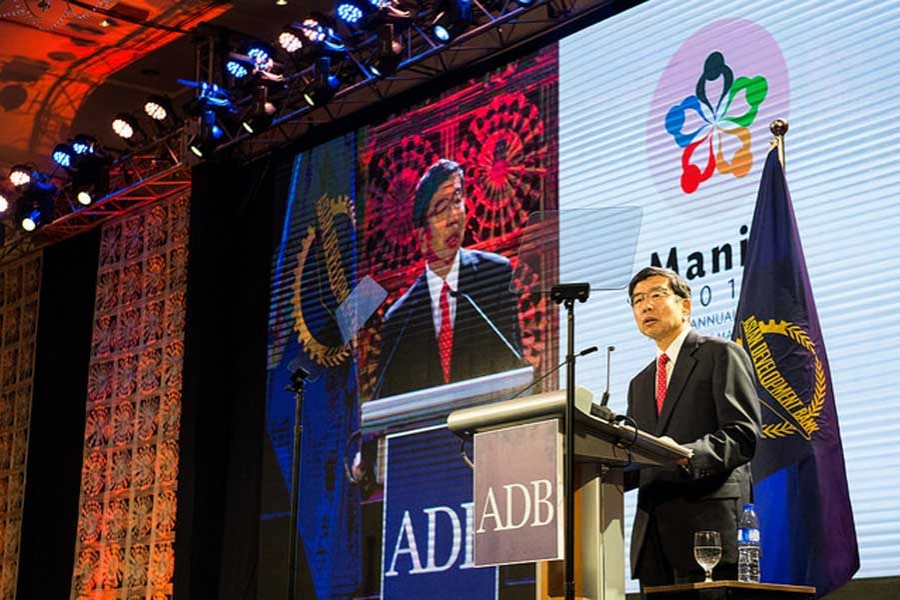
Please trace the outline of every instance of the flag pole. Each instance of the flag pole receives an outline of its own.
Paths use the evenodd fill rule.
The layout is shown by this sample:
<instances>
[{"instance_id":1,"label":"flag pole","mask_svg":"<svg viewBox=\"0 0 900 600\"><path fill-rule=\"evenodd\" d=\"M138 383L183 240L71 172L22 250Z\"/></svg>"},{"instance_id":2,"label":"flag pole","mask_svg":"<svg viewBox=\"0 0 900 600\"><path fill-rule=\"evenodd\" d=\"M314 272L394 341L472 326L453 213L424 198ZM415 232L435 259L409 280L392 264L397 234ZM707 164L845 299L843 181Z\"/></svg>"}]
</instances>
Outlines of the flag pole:
<instances>
[{"instance_id":1,"label":"flag pole","mask_svg":"<svg viewBox=\"0 0 900 600\"><path fill-rule=\"evenodd\" d=\"M786 170L785 157L784 137L790 128L788 122L782 119L775 119L770 125L770 130L774 136L771 145L777 149L777 156L783 170Z\"/></svg>"}]
</instances>

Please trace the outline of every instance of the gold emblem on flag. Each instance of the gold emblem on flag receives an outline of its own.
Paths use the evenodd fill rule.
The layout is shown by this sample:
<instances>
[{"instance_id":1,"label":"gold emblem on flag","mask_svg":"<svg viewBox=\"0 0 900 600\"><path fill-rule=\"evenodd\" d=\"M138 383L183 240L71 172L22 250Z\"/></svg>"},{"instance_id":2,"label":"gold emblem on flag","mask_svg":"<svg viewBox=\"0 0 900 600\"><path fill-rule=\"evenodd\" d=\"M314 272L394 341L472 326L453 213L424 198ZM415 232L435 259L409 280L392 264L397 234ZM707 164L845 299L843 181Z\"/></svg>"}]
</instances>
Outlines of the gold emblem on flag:
<instances>
[{"instance_id":1,"label":"gold emblem on flag","mask_svg":"<svg viewBox=\"0 0 900 600\"><path fill-rule=\"evenodd\" d=\"M294 276L292 300L294 329L298 336L298 341L313 360L324 367L332 367L342 364L350 355L351 344L328 345L317 339L310 329L303 312L303 293L318 293L318 285L309 285L304 291L303 273L311 250L317 241L324 260L324 264L329 286L338 304L342 303L350 294L350 287L344 270L338 233L334 225L335 217L342 216L348 218L352 226L355 227L355 213L353 203L349 196L330 197L324 193L316 203L317 225L309 225L300 244Z\"/></svg>"},{"instance_id":2,"label":"gold emblem on flag","mask_svg":"<svg viewBox=\"0 0 900 600\"><path fill-rule=\"evenodd\" d=\"M759 321L752 315L742 321L743 337L736 340L739 344L746 345L756 372L758 383L775 400L776 404L761 398L760 402L779 418L780 422L764 424L762 430L763 438L771 439L782 438L797 434L808 440L819 428L817 420L823 409L827 390L827 378L824 366L817 354L815 344L803 328L791 322L780 320ZM766 339L766 335L778 335L786 337L806 351L813 364L812 397L805 400L800 397L780 371Z\"/></svg>"}]
</instances>

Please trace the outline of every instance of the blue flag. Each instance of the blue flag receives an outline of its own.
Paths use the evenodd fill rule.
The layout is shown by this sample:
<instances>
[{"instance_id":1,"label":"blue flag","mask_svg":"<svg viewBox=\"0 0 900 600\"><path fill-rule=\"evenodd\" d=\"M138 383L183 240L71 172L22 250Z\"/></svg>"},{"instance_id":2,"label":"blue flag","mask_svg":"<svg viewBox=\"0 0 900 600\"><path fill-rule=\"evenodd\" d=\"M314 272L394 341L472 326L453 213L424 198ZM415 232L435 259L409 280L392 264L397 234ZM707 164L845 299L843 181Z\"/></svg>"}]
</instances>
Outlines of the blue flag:
<instances>
[{"instance_id":1,"label":"blue flag","mask_svg":"<svg viewBox=\"0 0 900 600\"><path fill-rule=\"evenodd\" d=\"M859 568L859 555L828 361L796 222L783 169L774 150L769 153L762 176L747 249L740 298L735 318L734 338L746 349L754 364L763 418L762 436L753 463L755 502L760 521L762 544L762 580L766 582L814 586L818 598L845 584Z\"/></svg>"},{"instance_id":2,"label":"blue flag","mask_svg":"<svg viewBox=\"0 0 900 600\"><path fill-rule=\"evenodd\" d=\"M302 558L297 570L312 582L315 594L311 599L346 598L358 592L361 579L361 507L358 489L349 483L343 470L349 441L359 426L357 371L351 344L345 341L339 325L338 309L351 295L356 283L355 181L353 177L356 151L355 136L351 133L305 152L296 158L280 248L275 257L271 292L267 418L268 435L282 478L282 497L287 499L293 476L294 419L297 397L286 389L298 367L308 372L302 399L298 524ZM263 517L287 519L288 512Z\"/></svg>"}]
</instances>

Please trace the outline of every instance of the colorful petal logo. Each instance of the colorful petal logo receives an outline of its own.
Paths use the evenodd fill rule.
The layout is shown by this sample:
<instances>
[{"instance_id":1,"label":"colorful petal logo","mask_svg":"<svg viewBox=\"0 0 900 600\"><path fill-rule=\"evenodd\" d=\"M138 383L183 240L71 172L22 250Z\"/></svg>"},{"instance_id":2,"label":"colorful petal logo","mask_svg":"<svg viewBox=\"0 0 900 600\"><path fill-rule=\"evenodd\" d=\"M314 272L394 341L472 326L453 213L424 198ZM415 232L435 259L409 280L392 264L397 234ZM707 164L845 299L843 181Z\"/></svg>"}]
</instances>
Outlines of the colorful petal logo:
<instances>
[{"instance_id":1,"label":"colorful petal logo","mask_svg":"<svg viewBox=\"0 0 900 600\"><path fill-rule=\"evenodd\" d=\"M760 106L765 100L768 93L768 82L764 76L735 77L721 52L715 51L706 58L703 71L696 85L695 93L669 109L665 118L665 129L683 151L681 158L681 188L686 193L694 193L701 183L711 178L716 170L720 173L744 178L752 167L751 137L750 126L756 118ZM735 114L734 106L742 105L743 114ZM734 102L737 98L744 102Z\"/></svg>"}]
</instances>

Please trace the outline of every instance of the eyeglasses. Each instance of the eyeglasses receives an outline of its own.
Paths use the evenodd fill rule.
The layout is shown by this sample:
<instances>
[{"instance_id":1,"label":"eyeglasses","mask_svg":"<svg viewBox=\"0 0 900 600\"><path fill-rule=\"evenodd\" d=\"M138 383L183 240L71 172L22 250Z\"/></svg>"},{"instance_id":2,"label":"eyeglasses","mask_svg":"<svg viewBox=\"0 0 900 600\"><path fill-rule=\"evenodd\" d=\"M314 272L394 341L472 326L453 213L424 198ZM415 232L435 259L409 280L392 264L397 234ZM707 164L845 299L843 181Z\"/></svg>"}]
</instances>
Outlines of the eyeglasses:
<instances>
[{"instance_id":1,"label":"eyeglasses","mask_svg":"<svg viewBox=\"0 0 900 600\"><path fill-rule=\"evenodd\" d=\"M465 211L465 204L462 191L461 189L455 189L452 193L447 196L439 198L436 202L432 210L428 212L427 217L435 221L444 220L449 217L454 208L461 212Z\"/></svg>"},{"instance_id":2,"label":"eyeglasses","mask_svg":"<svg viewBox=\"0 0 900 600\"><path fill-rule=\"evenodd\" d=\"M640 308L648 299L655 304L656 302L664 300L668 297L674 295L672 291L666 288L657 287L651 289L646 293L640 293L634 294L631 298L626 300L630 306L636 309Z\"/></svg>"}]
</instances>

